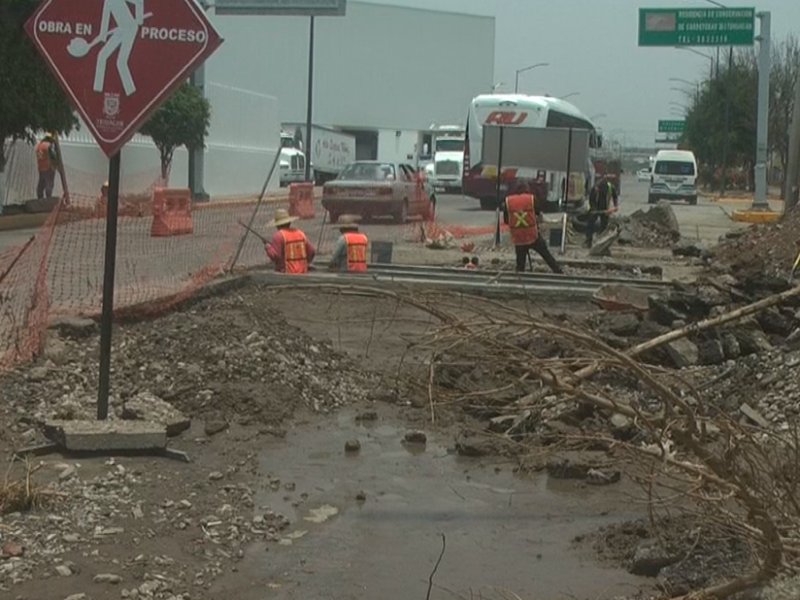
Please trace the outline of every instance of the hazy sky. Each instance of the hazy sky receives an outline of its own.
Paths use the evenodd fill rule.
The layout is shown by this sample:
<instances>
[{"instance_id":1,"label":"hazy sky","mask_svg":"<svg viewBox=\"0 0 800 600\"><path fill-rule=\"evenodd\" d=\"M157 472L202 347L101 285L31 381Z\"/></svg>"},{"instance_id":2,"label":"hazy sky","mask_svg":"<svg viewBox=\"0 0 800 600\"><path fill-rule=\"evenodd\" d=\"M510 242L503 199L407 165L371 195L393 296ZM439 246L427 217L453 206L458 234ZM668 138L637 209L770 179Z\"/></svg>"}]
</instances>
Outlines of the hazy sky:
<instances>
[{"instance_id":1,"label":"hazy sky","mask_svg":"<svg viewBox=\"0 0 800 600\"><path fill-rule=\"evenodd\" d=\"M551 65L520 74L520 91L533 94L565 95L574 92L581 93L568 99L589 116L604 112L607 116L596 120L607 132L624 128L631 143L637 140L653 143L658 119L680 118L671 102L684 103L686 96L669 88L687 86L669 81L670 76L692 81L709 73L710 60L687 51L669 48L638 48L638 7L713 7L702 0L496 0L368 0L374 2L494 16L496 23L495 83L505 83L499 90L513 92L516 70L540 62L546 62ZM731 0L722 4L733 7L755 7L761 11L771 11L773 39L800 32L800 0L762 0L758 3ZM701 52L716 55L714 48L697 48ZM446 32L449 37L458 32Z\"/></svg>"}]
</instances>

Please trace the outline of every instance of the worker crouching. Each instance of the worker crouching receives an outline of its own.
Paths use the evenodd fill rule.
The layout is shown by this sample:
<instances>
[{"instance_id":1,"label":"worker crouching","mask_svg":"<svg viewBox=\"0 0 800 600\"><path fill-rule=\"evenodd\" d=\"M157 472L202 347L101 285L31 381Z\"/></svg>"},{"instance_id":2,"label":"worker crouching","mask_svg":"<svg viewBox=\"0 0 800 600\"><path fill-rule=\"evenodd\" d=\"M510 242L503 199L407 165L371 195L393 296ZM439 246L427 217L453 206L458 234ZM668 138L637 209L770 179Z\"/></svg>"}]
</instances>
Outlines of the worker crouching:
<instances>
[{"instance_id":1,"label":"worker crouching","mask_svg":"<svg viewBox=\"0 0 800 600\"><path fill-rule=\"evenodd\" d=\"M536 205L535 198L526 182L522 181L517 186L515 194L506 198L504 214L504 221L509 226L512 243L515 247L516 259L516 272L523 272L531 249L539 254L554 273L563 273L563 269L552 255L546 243L539 235L537 218L541 211Z\"/></svg>"},{"instance_id":2,"label":"worker crouching","mask_svg":"<svg viewBox=\"0 0 800 600\"><path fill-rule=\"evenodd\" d=\"M350 215L343 215L339 220L339 227L341 234L336 244L330 264L330 268L335 271L345 272L367 272L367 254L369 242L367 236L359 231L358 217Z\"/></svg>"},{"instance_id":3,"label":"worker crouching","mask_svg":"<svg viewBox=\"0 0 800 600\"><path fill-rule=\"evenodd\" d=\"M266 253L275 266L275 271L290 274L304 274L308 272L309 266L313 261L316 252L314 247L308 240L306 235L301 230L292 228L292 223L298 219L289 215L287 209L276 209L275 217L268 225L278 228L271 240L266 246Z\"/></svg>"}]
</instances>

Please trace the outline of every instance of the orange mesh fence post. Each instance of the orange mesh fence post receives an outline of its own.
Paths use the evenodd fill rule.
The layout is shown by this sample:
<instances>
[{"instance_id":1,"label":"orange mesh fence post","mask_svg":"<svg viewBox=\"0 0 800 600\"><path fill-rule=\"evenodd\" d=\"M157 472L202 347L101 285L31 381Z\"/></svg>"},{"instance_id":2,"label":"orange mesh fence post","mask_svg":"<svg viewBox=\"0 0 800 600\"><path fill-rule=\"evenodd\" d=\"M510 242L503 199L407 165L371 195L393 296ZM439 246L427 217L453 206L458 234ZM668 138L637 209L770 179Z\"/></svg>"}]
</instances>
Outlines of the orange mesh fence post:
<instances>
[{"instance_id":1,"label":"orange mesh fence post","mask_svg":"<svg viewBox=\"0 0 800 600\"><path fill-rule=\"evenodd\" d=\"M153 197L151 237L163 237L185 235L193 234L194 228L191 204L191 191L187 188L155 188Z\"/></svg>"},{"instance_id":2,"label":"orange mesh fence post","mask_svg":"<svg viewBox=\"0 0 800 600\"><path fill-rule=\"evenodd\" d=\"M289 212L290 216L297 217L304 220L314 219L316 215L313 203L314 183L292 183L289 187Z\"/></svg>"}]
</instances>

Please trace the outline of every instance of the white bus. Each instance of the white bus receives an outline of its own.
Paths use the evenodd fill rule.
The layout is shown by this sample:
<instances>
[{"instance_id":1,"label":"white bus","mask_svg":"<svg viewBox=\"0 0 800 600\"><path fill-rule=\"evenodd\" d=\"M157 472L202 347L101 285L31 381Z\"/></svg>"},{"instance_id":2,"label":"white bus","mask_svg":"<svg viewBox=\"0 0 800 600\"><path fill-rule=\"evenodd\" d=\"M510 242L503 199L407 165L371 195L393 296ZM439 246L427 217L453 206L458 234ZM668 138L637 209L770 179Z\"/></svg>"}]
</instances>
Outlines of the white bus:
<instances>
[{"instance_id":1,"label":"white bus","mask_svg":"<svg viewBox=\"0 0 800 600\"><path fill-rule=\"evenodd\" d=\"M482 209L496 209L496 171L495 167L485 168L482 164L482 137L484 125L500 125L510 127L569 128L590 130L590 148L599 148L603 142L592 122L575 106L565 101L547 96L532 96L516 94L485 94L472 99L467 119L465 152L462 178L463 194L479 200ZM538 194L546 196L544 212L554 212L559 210L566 173L548 172L539 169L511 168L503 169L501 193L512 191L517 180L529 181ZM582 205L586 194L586 186L594 185L594 168L590 159L586 165L575 166L576 170L570 173L567 199L567 210L576 210ZM546 183L535 183L537 179ZM546 191L541 190L546 184Z\"/></svg>"}]
</instances>

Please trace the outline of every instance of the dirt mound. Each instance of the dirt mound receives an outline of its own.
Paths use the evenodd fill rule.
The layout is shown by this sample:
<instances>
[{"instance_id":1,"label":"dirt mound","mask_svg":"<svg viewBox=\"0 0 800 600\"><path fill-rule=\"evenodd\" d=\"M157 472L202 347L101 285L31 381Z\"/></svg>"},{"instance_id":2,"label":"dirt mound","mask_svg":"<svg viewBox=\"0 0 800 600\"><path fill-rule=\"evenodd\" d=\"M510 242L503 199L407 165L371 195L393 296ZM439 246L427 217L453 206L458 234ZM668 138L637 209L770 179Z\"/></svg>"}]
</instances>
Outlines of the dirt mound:
<instances>
[{"instance_id":1,"label":"dirt mound","mask_svg":"<svg viewBox=\"0 0 800 600\"><path fill-rule=\"evenodd\" d=\"M646 210L639 210L628 216L617 217L612 220L612 226L616 226L620 232L617 243L636 247L671 248L680 238L680 228L675 214L670 203L662 202Z\"/></svg>"},{"instance_id":2,"label":"dirt mound","mask_svg":"<svg viewBox=\"0 0 800 600\"><path fill-rule=\"evenodd\" d=\"M798 251L797 242L800 238L800 207L794 207L779 223L751 226L742 233L729 234L730 238L713 249L714 258L717 263L731 268L736 274L754 276L787 277Z\"/></svg>"},{"instance_id":3,"label":"dirt mound","mask_svg":"<svg viewBox=\"0 0 800 600\"><path fill-rule=\"evenodd\" d=\"M243 423L277 424L302 407L322 412L365 398L372 386L371 377L360 371L350 359L334 350L328 342L314 340L286 322L282 314L272 308L266 290L255 286L224 297L211 298L157 320L121 326L115 331L112 370L112 412L119 412L123 403L145 392L169 402L190 418L221 419ZM54 416L91 419L96 395L99 337L94 333L89 337L60 337L51 330L44 354L34 363L0 377L5 402L4 409L26 415L25 419L37 421Z\"/></svg>"}]
</instances>

